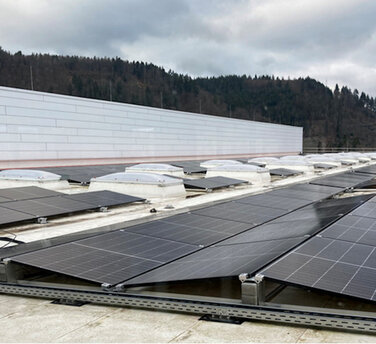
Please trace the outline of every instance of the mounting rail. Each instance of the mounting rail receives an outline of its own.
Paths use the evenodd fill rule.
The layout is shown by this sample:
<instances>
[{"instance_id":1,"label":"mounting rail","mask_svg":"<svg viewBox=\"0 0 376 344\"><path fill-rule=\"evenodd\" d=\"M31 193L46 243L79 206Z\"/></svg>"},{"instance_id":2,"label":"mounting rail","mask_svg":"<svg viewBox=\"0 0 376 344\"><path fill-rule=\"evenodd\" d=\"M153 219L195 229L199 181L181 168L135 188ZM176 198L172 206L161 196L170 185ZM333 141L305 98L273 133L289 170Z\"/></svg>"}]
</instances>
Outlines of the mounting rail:
<instances>
[{"instance_id":1,"label":"mounting rail","mask_svg":"<svg viewBox=\"0 0 376 344\"><path fill-rule=\"evenodd\" d=\"M294 308L290 306L287 308L277 305L249 305L237 303L204 301L185 298L164 297L100 291L82 290L56 287L21 285L23 284L0 283L0 293L51 299L64 299L108 305L131 307L159 310L190 313L201 315L208 315L228 317L247 320L254 320L315 327L321 327L351 331L372 333L376 334L376 317L372 314L366 316L346 314L341 314L341 310L325 310Z\"/></svg>"}]
</instances>

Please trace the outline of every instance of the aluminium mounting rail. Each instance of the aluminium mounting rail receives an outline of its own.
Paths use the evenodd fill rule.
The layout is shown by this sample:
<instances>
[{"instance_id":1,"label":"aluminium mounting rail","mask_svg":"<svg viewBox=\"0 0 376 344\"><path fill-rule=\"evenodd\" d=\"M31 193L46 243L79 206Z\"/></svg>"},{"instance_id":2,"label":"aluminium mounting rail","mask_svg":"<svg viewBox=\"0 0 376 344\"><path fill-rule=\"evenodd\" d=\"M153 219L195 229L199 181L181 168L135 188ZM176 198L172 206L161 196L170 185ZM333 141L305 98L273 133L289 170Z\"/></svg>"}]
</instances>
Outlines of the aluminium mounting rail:
<instances>
[{"instance_id":1,"label":"aluminium mounting rail","mask_svg":"<svg viewBox=\"0 0 376 344\"><path fill-rule=\"evenodd\" d=\"M124 293L75 289L4 283L0 283L0 293L51 299L60 299L118 306L142 308L157 310L191 313L201 315L209 315L222 318L232 318L273 322L295 325L319 327L351 331L372 333L376 334L376 315L365 313L361 315L344 314L340 310L294 307L285 308L281 305L250 305L237 303L206 301L186 298L129 294Z\"/></svg>"}]
</instances>

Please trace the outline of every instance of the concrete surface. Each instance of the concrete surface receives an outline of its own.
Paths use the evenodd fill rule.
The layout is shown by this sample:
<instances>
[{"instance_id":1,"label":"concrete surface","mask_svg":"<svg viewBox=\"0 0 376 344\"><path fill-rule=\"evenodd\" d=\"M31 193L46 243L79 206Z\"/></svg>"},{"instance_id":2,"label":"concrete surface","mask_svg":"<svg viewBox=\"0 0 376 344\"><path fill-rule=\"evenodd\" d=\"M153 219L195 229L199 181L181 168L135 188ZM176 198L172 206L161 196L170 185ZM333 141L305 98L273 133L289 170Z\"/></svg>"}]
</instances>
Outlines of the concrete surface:
<instances>
[{"instance_id":1,"label":"concrete surface","mask_svg":"<svg viewBox=\"0 0 376 344\"><path fill-rule=\"evenodd\" d=\"M273 343L277 342L292 343L321 342L348 342L355 343L376 342L376 336L353 333L312 329L301 327L279 325L257 322L248 322L238 325L200 321L198 316L174 313L160 312L103 306L87 305L77 307L51 304L49 300L0 295L0 325L2 329L1 333L0 342L16 342L20 343L29 342L56 342L63 343L78 342L142 342L151 343L155 342L164 343L172 342L201 343L224 342L266 342Z\"/></svg>"}]
</instances>

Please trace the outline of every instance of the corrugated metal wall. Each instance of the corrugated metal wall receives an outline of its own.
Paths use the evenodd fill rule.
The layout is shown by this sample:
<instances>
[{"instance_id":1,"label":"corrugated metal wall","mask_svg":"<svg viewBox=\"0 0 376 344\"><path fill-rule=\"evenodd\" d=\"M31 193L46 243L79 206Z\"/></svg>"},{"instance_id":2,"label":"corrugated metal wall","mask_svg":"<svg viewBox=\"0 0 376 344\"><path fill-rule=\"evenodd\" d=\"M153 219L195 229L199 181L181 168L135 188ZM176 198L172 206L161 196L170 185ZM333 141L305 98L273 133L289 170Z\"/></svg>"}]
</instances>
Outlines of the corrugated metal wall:
<instances>
[{"instance_id":1,"label":"corrugated metal wall","mask_svg":"<svg viewBox=\"0 0 376 344\"><path fill-rule=\"evenodd\" d=\"M36 160L47 159L51 160L68 159L165 157L223 156L268 153L302 152L302 128L226 118L139 106L38 92L0 87L0 161L11 160Z\"/></svg>"}]
</instances>

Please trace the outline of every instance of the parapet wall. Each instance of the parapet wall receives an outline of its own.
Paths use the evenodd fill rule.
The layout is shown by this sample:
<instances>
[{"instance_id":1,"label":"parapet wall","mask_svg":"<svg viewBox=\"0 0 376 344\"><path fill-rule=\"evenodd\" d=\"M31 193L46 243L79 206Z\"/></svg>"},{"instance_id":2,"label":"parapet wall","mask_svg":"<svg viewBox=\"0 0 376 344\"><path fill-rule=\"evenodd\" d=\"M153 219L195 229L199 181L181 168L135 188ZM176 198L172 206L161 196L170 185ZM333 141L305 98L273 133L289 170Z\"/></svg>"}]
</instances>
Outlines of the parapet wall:
<instances>
[{"instance_id":1,"label":"parapet wall","mask_svg":"<svg viewBox=\"0 0 376 344\"><path fill-rule=\"evenodd\" d=\"M31 166L33 161L39 161L38 165L52 165L95 160L114 162L162 160L208 157L223 157L294 154L302 151L302 128L290 126L234 119L119 103L45 93L4 87L0 87L0 164L11 167L22 164Z\"/></svg>"}]
</instances>

